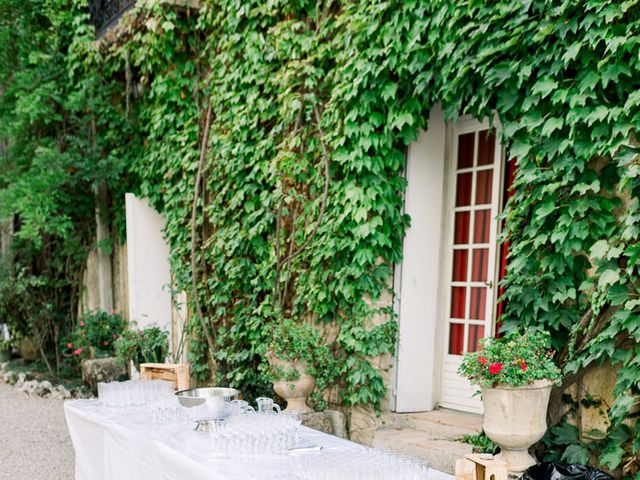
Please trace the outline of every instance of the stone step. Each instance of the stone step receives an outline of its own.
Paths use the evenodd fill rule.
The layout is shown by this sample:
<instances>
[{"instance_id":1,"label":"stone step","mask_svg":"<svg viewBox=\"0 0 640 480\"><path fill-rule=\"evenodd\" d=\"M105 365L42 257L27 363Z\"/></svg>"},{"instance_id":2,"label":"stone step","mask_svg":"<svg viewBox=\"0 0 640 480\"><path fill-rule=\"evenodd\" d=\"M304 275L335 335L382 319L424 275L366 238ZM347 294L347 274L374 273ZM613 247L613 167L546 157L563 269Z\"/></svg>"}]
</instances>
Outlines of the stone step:
<instances>
[{"instance_id":1,"label":"stone step","mask_svg":"<svg viewBox=\"0 0 640 480\"><path fill-rule=\"evenodd\" d=\"M443 409L439 409L429 412L401 414L387 412L381 415L381 422L382 426L374 435L373 446L390 450L424 460L433 468L450 474L454 473L456 460L464 457L465 454L472 453L472 446L461 441L462 435L478 433L482 427L482 416Z\"/></svg>"}]
</instances>

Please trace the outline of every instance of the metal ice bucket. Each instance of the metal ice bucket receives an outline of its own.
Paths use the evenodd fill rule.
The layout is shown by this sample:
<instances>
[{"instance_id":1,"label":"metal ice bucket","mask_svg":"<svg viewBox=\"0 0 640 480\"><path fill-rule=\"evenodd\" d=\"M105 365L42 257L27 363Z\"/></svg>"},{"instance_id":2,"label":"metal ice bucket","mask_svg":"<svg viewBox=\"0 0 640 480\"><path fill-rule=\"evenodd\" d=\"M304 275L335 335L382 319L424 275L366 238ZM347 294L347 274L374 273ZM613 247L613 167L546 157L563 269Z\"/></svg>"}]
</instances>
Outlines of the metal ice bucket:
<instances>
[{"instance_id":1,"label":"metal ice bucket","mask_svg":"<svg viewBox=\"0 0 640 480\"><path fill-rule=\"evenodd\" d=\"M209 399L219 399L220 401L229 402L233 400L238 399L240 395L240 391L236 389L223 387L205 387L179 391L175 393L181 405L189 408L203 405Z\"/></svg>"},{"instance_id":2,"label":"metal ice bucket","mask_svg":"<svg viewBox=\"0 0 640 480\"><path fill-rule=\"evenodd\" d=\"M230 402L238 398L241 391L232 388L216 387L207 387L180 391L175 393L181 405L193 410L189 413L189 417L196 422L195 431L210 431L213 426L218 422L222 422L234 413L235 409Z\"/></svg>"}]
</instances>

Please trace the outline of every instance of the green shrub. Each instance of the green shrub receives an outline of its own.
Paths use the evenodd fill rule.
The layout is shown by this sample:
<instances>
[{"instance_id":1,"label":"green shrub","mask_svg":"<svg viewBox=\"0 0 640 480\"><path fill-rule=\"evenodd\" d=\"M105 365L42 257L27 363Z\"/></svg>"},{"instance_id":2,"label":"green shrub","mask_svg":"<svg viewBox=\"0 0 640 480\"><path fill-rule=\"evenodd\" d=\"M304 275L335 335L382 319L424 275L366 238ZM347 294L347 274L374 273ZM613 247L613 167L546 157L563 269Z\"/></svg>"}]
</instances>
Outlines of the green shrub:
<instances>
[{"instance_id":1,"label":"green shrub","mask_svg":"<svg viewBox=\"0 0 640 480\"><path fill-rule=\"evenodd\" d=\"M79 318L76 326L63 346L66 356L81 358L111 356L115 355L115 343L122 334L126 326L126 322L124 318L118 314L101 311L88 312Z\"/></svg>"},{"instance_id":2,"label":"green shrub","mask_svg":"<svg viewBox=\"0 0 640 480\"><path fill-rule=\"evenodd\" d=\"M121 362L126 365L131 360L138 369L141 363L163 363L169 353L169 347L168 334L169 333L156 326L140 329L142 330L132 329L125 330L116 342L115 347L116 355Z\"/></svg>"}]
</instances>

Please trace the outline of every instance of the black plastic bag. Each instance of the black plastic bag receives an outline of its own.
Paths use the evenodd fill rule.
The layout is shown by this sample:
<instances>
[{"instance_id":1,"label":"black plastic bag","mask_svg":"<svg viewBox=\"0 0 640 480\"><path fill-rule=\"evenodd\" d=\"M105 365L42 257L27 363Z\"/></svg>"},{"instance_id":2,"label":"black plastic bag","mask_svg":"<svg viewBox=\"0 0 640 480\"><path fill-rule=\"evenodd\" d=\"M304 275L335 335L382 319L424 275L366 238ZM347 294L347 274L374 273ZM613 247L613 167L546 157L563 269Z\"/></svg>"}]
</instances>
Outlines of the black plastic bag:
<instances>
[{"instance_id":1,"label":"black plastic bag","mask_svg":"<svg viewBox=\"0 0 640 480\"><path fill-rule=\"evenodd\" d=\"M530 467L523 476L521 480L613 480L613 477L599 470L593 468L580 465L563 465L551 463L543 463Z\"/></svg>"}]
</instances>

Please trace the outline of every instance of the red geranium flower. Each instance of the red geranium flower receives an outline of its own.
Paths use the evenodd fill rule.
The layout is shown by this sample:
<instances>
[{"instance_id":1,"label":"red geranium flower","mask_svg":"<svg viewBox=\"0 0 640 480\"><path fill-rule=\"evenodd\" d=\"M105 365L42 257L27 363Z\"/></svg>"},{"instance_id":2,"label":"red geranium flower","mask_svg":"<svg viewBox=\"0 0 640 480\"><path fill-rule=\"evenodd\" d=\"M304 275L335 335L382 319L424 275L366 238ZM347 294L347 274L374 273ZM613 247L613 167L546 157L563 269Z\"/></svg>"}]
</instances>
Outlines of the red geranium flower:
<instances>
[{"instance_id":1,"label":"red geranium flower","mask_svg":"<svg viewBox=\"0 0 640 480\"><path fill-rule=\"evenodd\" d=\"M74 356L75 355L79 355L81 354L83 350L82 348L79 348L73 351Z\"/></svg>"},{"instance_id":2,"label":"red geranium flower","mask_svg":"<svg viewBox=\"0 0 640 480\"><path fill-rule=\"evenodd\" d=\"M103 344L104 346L108 346L109 344L109 342L108 341L104 341Z\"/></svg>"},{"instance_id":3,"label":"red geranium flower","mask_svg":"<svg viewBox=\"0 0 640 480\"><path fill-rule=\"evenodd\" d=\"M503 363L497 362L495 362L491 364L489 368L489 372L492 374L498 374L503 368Z\"/></svg>"},{"instance_id":4,"label":"red geranium flower","mask_svg":"<svg viewBox=\"0 0 640 480\"><path fill-rule=\"evenodd\" d=\"M482 365L486 365L488 361L488 360L480 355L478 357L478 362L482 364Z\"/></svg>"},{"instance_id":5,"label":"red geranium flower","mask_svg":"<svg viewBox=\"0 0 640 480\"><path fill-rule=\"evenodd\" d=\"M528 367L523 359L518 359L517 362L520 366L521 370L525 373Z\"/></svg>"},{"instance_id":6,"label":"red geranium flower","mask_svg":"<svg viewBox=\"0 0 640 480\"><path fill-rule=\"evenodd\" d=\"M73 343L70 342L66 344L67 348L71 348L70 349L74 347Z\"/></svg>"},{"instance_id":7,"label":"red geranium flower","mask_svg":"<svg viewBox=\"0 0 640 480\"><path fill-rule=\"evenodd\" d=\"M82 327L83 326L85 326L85 322L84 321L80 321L79 325Z\"/></svg>"}]
</instances>

